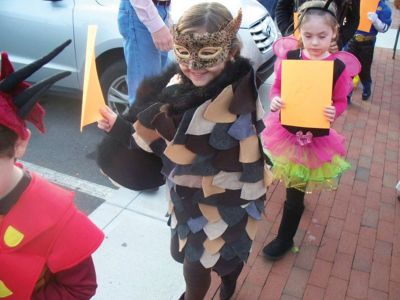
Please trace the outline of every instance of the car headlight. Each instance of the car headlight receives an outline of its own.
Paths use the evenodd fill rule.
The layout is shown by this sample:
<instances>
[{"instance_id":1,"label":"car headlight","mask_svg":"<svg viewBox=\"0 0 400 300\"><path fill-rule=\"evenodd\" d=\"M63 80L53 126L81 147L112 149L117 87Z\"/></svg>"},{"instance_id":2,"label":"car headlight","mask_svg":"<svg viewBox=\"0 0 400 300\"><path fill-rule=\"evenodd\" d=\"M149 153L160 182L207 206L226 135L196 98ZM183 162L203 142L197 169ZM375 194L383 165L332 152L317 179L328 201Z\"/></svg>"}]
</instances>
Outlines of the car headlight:
<instances>
[{"instance_id":1,"label":"car headlight","mask_svg":"<svg viewBox=\"0 0 400 300\"><path fill-rule=\"evenodd\" d=\"M271 47L273 43L277 37L277 31L274 23L271 17L267 14L261 19L250 27L250 33L256 44L258 49L262 53L266 53Z\"/></svg>"}]
</instances>

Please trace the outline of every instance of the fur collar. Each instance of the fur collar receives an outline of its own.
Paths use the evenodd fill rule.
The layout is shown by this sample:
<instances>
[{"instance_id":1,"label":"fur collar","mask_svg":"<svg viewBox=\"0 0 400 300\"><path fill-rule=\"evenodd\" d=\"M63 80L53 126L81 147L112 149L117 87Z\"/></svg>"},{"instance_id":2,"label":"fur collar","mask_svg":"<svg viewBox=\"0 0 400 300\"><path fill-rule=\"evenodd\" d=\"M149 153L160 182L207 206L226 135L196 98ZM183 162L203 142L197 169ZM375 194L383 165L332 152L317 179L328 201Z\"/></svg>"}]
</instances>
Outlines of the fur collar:
<instances>
[{"instance_id":1,"label":"fur collar","mask_svg":"<svg viewBox=\"0 0 400 300\"><path fill-rule=\"evenodd\" d=\"M169 67L160 75L144 80L138 89L135 103L131 108L129 114L133 118L136 114L144 110L148 107L157 102L165 104L162 108L170 115L180 114L189 109L200 105L206 101L217 96L224 88L245 76L252 68L248 59L240 57L233 62L228 62L222 73L208 85L203 87L197 87L193 85L189 79L182 74L177 64L174 64ZM183 83L164 88L175 73L180 73L183 79Z\"/></svg>"}]
</instances>

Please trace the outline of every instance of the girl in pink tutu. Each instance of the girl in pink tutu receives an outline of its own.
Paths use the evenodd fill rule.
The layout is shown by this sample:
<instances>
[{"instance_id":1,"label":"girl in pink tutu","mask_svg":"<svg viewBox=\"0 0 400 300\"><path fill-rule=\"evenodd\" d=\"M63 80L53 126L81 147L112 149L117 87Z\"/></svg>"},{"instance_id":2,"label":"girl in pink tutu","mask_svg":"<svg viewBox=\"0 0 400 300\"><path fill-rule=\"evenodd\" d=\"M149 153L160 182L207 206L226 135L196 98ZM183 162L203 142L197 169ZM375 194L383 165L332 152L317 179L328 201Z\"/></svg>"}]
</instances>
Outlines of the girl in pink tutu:
<instances>
[{"instance_id":1,"label":"girl in pink tutu","mask_svg":"<svg viewBox=\"0 0 400 300\"><path fill-rule=\"evenodd\" d=\"M280 259L293 245L293 240L304 209L304 197L306 192L323 189L332 190L336 188L338 179L342 172L351 167L344 159L346 151L344 137L332 129L323 130L280 125L280 110L285 104L285 99L281 99L281 60L286 59L311 60L334 60L332 104L324 109L324 115L331 123L343 113L348 105L346 97L352 88L352 81L351 77L358 73L360 67L357 59L347 53L341 52L332 55L329 51L329 46L337 37L339 28L336 17L336 9L333 1L307 1L299 8L299 20L300 42L291 37L280 38L274 45L274 51L278 58L275 68L276 78L270 93L271 104L270 105L271 111L264 120L266 127L262 134L264 150L274 164L273 169L274 177L284 182L287 189L287 196L284 206L283 214L277 238L268 244L263 250L268 259Z\"/></svg>"}]
</instances>

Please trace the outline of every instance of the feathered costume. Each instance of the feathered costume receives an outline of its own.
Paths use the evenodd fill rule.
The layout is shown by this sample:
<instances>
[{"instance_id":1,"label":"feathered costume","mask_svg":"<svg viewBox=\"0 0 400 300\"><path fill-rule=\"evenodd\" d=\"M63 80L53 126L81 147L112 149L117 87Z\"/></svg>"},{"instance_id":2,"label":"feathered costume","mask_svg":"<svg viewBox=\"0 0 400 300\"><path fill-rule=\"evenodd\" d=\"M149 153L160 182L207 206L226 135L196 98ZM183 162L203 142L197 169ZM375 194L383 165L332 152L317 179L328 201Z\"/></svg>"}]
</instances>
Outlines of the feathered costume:
<instances>
[{"instance_id":1,"label":"feathered costume","mask_svg":"<svg viewBox=\"0 0 400 300\"><path fill-rule=\"evenodd\" d=\"M326 189L331 190L336 188L338 179L341 173L351 166L343 159L346 153L344 137L333 129L329 129L329 134L320 136L311 133L300 128L295 132L284 127L280 122L280 112L270 112L264 120L266 127L262 135L264 150L273 162L273 170L274 178L284 181L287 188L294 188L308 192L315 190ZM338 70L334 71L338 74L334 79L332 98L333 105L336 109L336 118L340 116L347 107L347 96L352 88L352 77L360 71L360 64L354 56L346 52L339 52L329 56L324 60L334 60ZM281 61L287 58L309 60L298 47L298 41L292 37L286 37L278 40L274 44L273 49L278 58L275 67L276 78L270 93L270 99L281 94Z\"/></svg>"},{"instance_id":2,"label":"feathered costume","mask_svg":"<svg viewBox=\"0 0 400 300\"><path fill-rule=\"evenodd\" d=\"M247 259L256 230L256 224L261 218L264 206L266 187L270 178L258 135L264 127L262 122L263 112L256 89L253 69L246 59L240 58L233 63L229 62L222 74L206 87L196 87L182 75L184 79L184 83L164 88L156 84L161 82L166 83L176 71L176 66L172 66L165 74L145 81L139 89L139 97L131 109L131 115L124 118L134 121L134 127L119 117L111 132L111 137L107 138L99 147L100 157L99 165L104 165L106 158L105 154L129 144L135 148L137 152L132 152L132 158L136 158L138 147L150 154L159 156L163 160L162 173L165 175L170 196L168 214L173 236L178 235L179 248L190 261L199 261L207 268L214 268L221 274L230 269L229 264L234 264ZM142 159L129 166L140 182L144 180L143 176L150 173L150 169L141 174L142 166L148 163ZM120 179L118 169L107 169L112 179ZM118 164L126 172L124 162ZM155 174L161 170L154 167ZM130 186L138 186L133 181Z\"/></svg>"},{"instance_id":3,"label":"feathered costume","mask_svg":"<svg viewBox=\"0 0 400 300\"><path fill-rule=\"evenodd\" d=\"M269 160L263 154L259 135L264 127L262 120L264 113L257 91L257 81L253 68L247 59L239 57L233 62L227 59L232 39L240 26L241 16L240 11L238 17L229 22L224 29L213 33L174 33L175 50L178 61L200 69L226 61L225 70L205 86L197 87L181 72L182 83L166 86L173 75L180 71L176 65L171 66L164 74L144 81L138 91L137 99L125 121L119 117L110 133L110 137L103 142L99 149L99 164L111 178L126 185L142 188L150 186L152 180L161 185L159 175L152 179L151 174L164 174L169 195L168 222L172 230L172 247L181 253L173 258L179 261L199 262L206 268L213 268L222 276L229 273L238 265L247 260L256 231L256 225L263 212L266 188L271 178L267 164ZM221 50L211 59L201 55L201 47L222 46ZM123 145L131 147L131 152L124 151L124 156L106 156L116 149L120 153ZM128 173L129 167L131 171L130 181L123 180L120 173ZM109 158L117 162L113 167L107 162ZM162 162L162 169L158 168L156 157ZM153 170L143 169L142 165L152 166ZM140 152L148 153L146 161ZM131 162L128 167L123 161Z\"/></svg>"}]
</instances>

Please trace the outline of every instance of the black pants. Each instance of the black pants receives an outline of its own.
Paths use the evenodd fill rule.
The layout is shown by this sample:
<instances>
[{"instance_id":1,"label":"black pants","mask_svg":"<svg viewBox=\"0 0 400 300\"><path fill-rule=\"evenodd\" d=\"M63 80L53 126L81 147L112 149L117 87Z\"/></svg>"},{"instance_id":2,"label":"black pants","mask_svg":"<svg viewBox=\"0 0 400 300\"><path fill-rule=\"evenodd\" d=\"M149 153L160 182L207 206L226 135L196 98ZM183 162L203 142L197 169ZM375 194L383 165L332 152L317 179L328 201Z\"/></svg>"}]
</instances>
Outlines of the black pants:
<instances>
[{"instance_id":1,"label":"black pants","mask_svg":"<svg viewBox=\"0 0 400 300\"><path fill-rule=\"evenodd\" d=\"M371 72L371 67L373 60L375 43L376 39L368 41L359 42L352 38L347 45L347 51L351 53L357 57L361 64L362 68L359 76L364 88L370 88L372 83Z\"/></svg>"}]
</instances>

